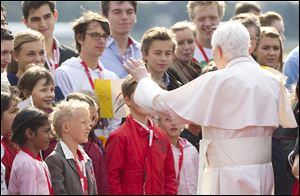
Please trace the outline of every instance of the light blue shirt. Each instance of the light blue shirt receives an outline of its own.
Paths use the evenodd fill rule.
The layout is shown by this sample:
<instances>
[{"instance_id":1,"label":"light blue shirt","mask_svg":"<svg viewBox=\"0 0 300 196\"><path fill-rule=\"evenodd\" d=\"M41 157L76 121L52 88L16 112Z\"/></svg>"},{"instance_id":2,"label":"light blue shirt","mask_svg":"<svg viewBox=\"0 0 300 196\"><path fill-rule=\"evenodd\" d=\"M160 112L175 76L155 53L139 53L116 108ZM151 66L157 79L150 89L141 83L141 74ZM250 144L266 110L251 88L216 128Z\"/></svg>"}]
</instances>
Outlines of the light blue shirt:
<instances>
[{"instance_id":1,"label":"light blue shirt","mask_svg":"<svg viewBox=\"0 0 300 196\"><path fill-rule=\"evenodd\" d=\"M292 86L292 85L296 83L298 81L299 77L299 46L298 46L290 52L286 59L286 61L283 68L283 72L288 78L286 82L286 89L287 87L290 91Z\"/></svg>"},{"instance_id":2,"label":"light blue shirt","mask_svg":"<svg viewBox=\"0 0 300 196\"><path fill-rule=\"evenodd\" d=\"M106 48L103 53L99 60L102 65L107 69L113 72L121 78L125 78L128 74L127 70L124 68L123 63L131 57L132 57L136 59L142 59L142 56L140 44L132 38L130 36L129 41L130 43L125 55L121 55L118 48L116 41L112 38L110 38L107 42Z\"/></svg>"}]
</instances>

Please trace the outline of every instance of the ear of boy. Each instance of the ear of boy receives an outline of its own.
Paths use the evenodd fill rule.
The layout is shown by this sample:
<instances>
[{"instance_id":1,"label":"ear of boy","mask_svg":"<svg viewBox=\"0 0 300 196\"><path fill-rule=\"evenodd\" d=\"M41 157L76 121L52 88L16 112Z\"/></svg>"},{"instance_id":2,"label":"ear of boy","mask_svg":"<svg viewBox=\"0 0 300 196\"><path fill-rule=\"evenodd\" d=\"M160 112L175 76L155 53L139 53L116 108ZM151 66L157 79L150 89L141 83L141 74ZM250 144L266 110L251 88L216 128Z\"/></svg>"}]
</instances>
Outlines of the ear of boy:
<instances>
[{"instance_id":1,"label":"ear of boy","mask_svg":"<svg viewBox=\"0 0 300 196\"><path fill-rule=\"evenodd\" d=\"M68 123L66 122L64 122L62 128L63 126L63 132L68 133L70 132L70 127Z\"/></svg>"},{"instance_id":2,"label":"ear of boy","mask_svg":"<svg viewBox=\"0 0 300 196\"><path fill-rule=\"evenodd\" d=\"M132 102L130 98L131 97L125 96L124 100L126 105L129 107L131 106L131 102Z\"/></svg>"}]
</instances>

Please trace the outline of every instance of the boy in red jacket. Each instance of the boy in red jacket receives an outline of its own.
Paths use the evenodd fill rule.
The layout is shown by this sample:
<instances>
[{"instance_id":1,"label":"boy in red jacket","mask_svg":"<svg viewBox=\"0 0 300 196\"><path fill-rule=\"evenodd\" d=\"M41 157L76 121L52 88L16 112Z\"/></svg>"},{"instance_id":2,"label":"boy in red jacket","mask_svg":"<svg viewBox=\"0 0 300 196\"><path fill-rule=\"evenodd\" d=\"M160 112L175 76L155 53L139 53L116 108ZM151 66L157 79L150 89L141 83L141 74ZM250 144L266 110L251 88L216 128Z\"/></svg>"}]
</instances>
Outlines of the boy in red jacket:
<instances>
[{"instance_id":1,"label":"boy in red jacket","mask_svg":"<svg viewBox=\"0 0 300 196\"><path fill-rule=\"evenodd\" d=\"M148 118L149 113L135 104L133 96L137 83L129 75L122 85L122 91L125 102L130 110L130 114L122 126L117 129L111 134L106 143L106 155L105 159L107 167L107 173L111 194L131 195L136 194L145 194L149 195L155 194L159 195L172 194L177 194L177 188L175 176L174 162L170 142L168 138L162 130L154 126L150 118Z\"/></svg>"}]
</instances>

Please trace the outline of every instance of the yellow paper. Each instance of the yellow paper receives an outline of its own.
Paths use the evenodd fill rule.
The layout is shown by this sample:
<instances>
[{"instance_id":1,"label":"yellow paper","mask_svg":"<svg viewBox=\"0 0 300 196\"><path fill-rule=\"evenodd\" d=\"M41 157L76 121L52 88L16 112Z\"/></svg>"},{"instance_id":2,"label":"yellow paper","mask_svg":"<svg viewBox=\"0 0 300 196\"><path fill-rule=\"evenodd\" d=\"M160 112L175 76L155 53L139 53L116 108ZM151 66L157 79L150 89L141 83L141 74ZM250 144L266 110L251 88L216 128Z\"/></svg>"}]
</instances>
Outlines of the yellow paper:
<instances>
[{"instance_id":1,"label":"yellow paper","mask_svg":"<svg viewBox=\"0 0 300 196\"><path fill-rule=\"evenodd\" d=\"M95 93L97 96L99 101L100 109L100 117L103 118L120 118L125 117L129 114L129 110L125 104L124 101L121 91L121 86L124 80L125 79L113 80L104 80L98 79L94 81L95 87Z\"/></svg>"}]
</instances>

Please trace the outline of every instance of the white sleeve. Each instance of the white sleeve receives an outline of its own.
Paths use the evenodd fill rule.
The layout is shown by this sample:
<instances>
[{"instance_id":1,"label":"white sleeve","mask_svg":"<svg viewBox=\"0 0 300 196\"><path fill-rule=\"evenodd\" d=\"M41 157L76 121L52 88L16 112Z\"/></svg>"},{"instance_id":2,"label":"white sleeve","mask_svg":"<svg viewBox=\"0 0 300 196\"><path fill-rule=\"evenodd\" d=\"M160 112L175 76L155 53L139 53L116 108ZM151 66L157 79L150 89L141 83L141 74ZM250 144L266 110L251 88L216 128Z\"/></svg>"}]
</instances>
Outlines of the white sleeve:
<instances>
[{"instance_id":1,"label":"white sleeve","mask_svg":"<svg viewBox=\"0 0 300 196\"><path fill-rule=\"evenodd\" d=\"M144 79L140 80L135 91L134 98L135 102L142 107L148 111L157 111L161 112L169 110L168 109L168 108L164 101L159 98L159 95L167 91L160 88L158 84L151 79L149 78L142 78Z\"/></svg>"},{"instance_id":2,"label":"white sleeve","mask_svg":"<svg viewBox=\"0 0 300 196\"><path fill-rule=\"evenodd\" d=\"M60 69L56 70L55 74L54 75L54 80L55 84L59 86L61 89L65 97L69 94L74 91L72 87L72 84L67 74L64 70L58 70Z\"/></svg>"}]
</instances>

